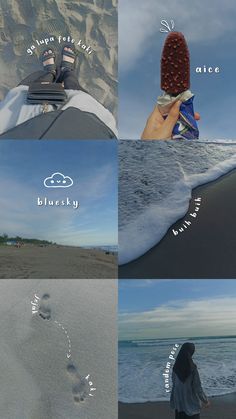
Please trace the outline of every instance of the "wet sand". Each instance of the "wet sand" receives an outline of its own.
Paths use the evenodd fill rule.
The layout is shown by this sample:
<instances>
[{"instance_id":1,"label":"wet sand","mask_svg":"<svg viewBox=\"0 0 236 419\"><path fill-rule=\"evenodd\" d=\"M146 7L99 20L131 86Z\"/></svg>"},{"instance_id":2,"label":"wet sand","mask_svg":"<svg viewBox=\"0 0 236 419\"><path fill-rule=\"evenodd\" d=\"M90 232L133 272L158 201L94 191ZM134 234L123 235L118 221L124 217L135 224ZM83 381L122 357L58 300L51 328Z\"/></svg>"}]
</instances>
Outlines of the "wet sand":
<instances>
[{"instance_id":1,"label":"wet sand","mask_svg":"<svg viewBox=\"0 0 236 419\"><path fill-rule=\"evenodd\" d=\"M79 278L83 279L92 278L117 278L117 256L112 254L106 254L103 250L89 249L84 249L76 247L58 246L49 246L45 247L33 246L24 246L20 248L12 247L0 246L0 278L37 278L41 279L58 278Z\"/></svg>"},{"instance_id":2,"label":"wet sand","mask_svg":"<svg viewBox=\"0 0 236 419\"><path fill-rule=\"evenodd\" d=\"M185 216L171 227L163 239L153 248L144 255L137 259L125 265L119 266L119 278L174 278L178 279L199 278L236 278L236 260L235 256L236 244L236 193L236 172L235 170L215 181L199 187L193 190L192 198L188 212ZM199 197L202 199L200 210L196 219L192 222L191 226L176 236L172 233L172 229L178 230L183 224L185 220L192 219L188 216L194 209L194 199Z\"/></svg>"},{"instance_id":3,"label":"wet sand","mask_svg":"<svg viewBox=\"0 0 236 419\"><path fill-rule=\"evenodd\" d=\"M169 402L150 402L146 403L137 403L135 404L119 403L119 419L158 419L156 418L165 419L174 419L174 413L169 406ZM234 419L236 416L236 395L234 392L233 394L211 398L210 397L211 407L207 409L202 409L201 415L201 419Z\"/></svg>"}]
</instances>

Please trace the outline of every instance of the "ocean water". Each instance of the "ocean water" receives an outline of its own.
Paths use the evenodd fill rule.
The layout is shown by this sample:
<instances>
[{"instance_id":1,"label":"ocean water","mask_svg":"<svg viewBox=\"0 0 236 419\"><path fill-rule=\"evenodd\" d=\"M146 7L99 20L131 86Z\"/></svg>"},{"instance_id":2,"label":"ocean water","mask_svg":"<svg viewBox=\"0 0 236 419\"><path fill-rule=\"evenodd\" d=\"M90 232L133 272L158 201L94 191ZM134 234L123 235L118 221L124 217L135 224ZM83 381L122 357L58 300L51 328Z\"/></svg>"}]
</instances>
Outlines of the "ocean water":
<instances>
[{"instance_id":1,"label":"ocean water","mask_svg":"<svg viewBox=\"0 0 236 419\"><path fill-rule=\"evenodd\" d=\"M166 233L170 226L187 213L193 188L214 180L236 168L236 140L196 141L136 141L124 141L119 142L119 160L120 164L119 179L119 263L123 264L132 261L145 253L159 242Z\"/></svg>"},{"instance_id":2,"label":"ocean water","mask_svg":"<svg viewBox=\"0 0 236 419\"><path fill-rule=\"evenodd\" d=\"M83 246L83 248L88 249L100 249L106 251L117 253L118 253L118 246L116 245L102 245L98 246Z\"/></svg>"},{"instance_id":3,"label":"ocean water","mask_svg":"<svg viewBox=\"0 0 236 419\"><path fill-rule=\"evenodd\" d=\"M118 253L118 245L104 245L99 247L101 248L101 249L106 251Z\"/></svg>"},{"instance_id":4,"label":"ocean water","mask_svg":"<svg viewBox=\"0 0 236 419\"><path fill-rule=\"evenodd\" d=\"M194 342L196 349L193 359L197 365L204 390L208 396L214 396L232 393L236 391L236 360L235 356L236 346L236 337L202 337L192 339L190 337L182 339L162 339L127 341L123 341L119 342L119 400L128 403L170 400L170 394L165 391L163 374L167 362L171 361L171 370L175 361L168 360L171 350L175 344L181 344L187 341ZM170 375L170 385L171 383L171 373Z\"/></svg>"}]
</instances>

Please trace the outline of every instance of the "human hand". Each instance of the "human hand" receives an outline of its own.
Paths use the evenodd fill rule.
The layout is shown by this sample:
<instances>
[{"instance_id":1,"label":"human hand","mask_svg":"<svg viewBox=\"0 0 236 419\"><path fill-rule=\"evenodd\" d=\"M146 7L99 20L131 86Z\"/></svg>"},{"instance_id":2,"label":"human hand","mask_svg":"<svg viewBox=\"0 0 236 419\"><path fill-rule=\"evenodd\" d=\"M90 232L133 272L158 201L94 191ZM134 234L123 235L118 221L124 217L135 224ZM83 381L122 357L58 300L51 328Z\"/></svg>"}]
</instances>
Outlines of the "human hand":
<instances>
[{"instance_id":1,"label":"human hand","mask_svg":"<svg viewBox=\"0 0 236 419\"><path fill-rule=\"evenodd\" d=\"M142 140L163 140L172 138L172 134L174 127L178 120L179 116L179 112L181 101L178 101L173 104L161 109L161 110L156 106L151 114L148 119L144 130L141 137ZM200 116L198 113L194 113L195 120L200 120ZM165 120L163 115L165 115L168 114L167 118Z\"/></svg>"}]
</instances>

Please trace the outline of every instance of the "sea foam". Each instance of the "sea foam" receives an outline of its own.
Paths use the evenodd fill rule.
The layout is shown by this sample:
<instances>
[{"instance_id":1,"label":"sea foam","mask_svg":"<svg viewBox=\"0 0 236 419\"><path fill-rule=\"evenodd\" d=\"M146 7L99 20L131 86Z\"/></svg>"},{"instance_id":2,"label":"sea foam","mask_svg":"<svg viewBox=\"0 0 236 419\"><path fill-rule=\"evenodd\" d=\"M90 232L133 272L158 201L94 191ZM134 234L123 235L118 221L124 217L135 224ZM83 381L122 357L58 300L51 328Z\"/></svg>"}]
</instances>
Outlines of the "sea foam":
<instances>
[{"instance_id":1,"label":"sea foam","mask_svg":"<svg viewBox=\"0 0 236 419\"><path fill-rule=\"evenodd\" d=\"M120 158L119 221L119 264L125 264L141 256L158 243L166 233L171 225L186 214L192 194L192 190L198 186L215 180L221 176L236 168L236 143L227 141L210 142L189 142L183 141L174 143L169 141L159 142L133 142L121 141L119 150Z\"/></svg>"},{"instance_id":2,"label":"sea foam","mask_svg":"<svg viewBox=\"0 0 236 419\"><path fill-rule=\"evenodd\" d=\"M119 342L119 401L127 403L139 403L169 400L171 395L165 391L163 374L168 357L171 349L175 343L182 344L187 341L193 341L190 337L183 339L158 339L139 341ZM196 348L196 352L194 356L194 361L197 365L203 387L208 397L234 393L236 390L236 363L234 355L235 349L236 337L202 337L193 339ZM170 383L172 386L171 377L173 363L171 363Z\"/></svg>"}]
</instances>

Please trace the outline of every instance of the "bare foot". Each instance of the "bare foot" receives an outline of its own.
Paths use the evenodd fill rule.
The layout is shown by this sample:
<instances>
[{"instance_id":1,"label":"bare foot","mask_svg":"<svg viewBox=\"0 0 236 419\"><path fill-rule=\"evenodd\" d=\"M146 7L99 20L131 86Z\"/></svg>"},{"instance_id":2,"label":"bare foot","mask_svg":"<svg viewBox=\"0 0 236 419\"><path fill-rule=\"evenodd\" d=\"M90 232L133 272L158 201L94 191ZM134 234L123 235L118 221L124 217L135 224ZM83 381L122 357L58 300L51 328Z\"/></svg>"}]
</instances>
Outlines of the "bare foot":
<instances>
[{"instance_id":1,"label":"bare foot","mask_svg":"<svg viewBox=\"0 0 236 419\"><path fill-rule=\"evenodd\" d=\"M53 65L54 63L54 58L52 57L50 58L46 59L48 60L43 61L43 65L44 67L48 65ZM52 51L50 50L46 51L45 51L43 55L43 57L48 57L46 56L52 53Z\"/></svg>"},{"instance_id":2,"label":"bare foot","mask_svg":"<svg viewBox=\"0 0 236 419\"><path fill-rule=\"evenodd\" d=\"M63 61L68 62L73 64L75 60L75 57L70 57L66 55L63 54L62 59ZM65 46L64 51L67 51L71 53L75 53L74 52L70 47L66 47ZM62 67L62 71L64 68L66 67Z\"/></svg>"}]
</instances>

